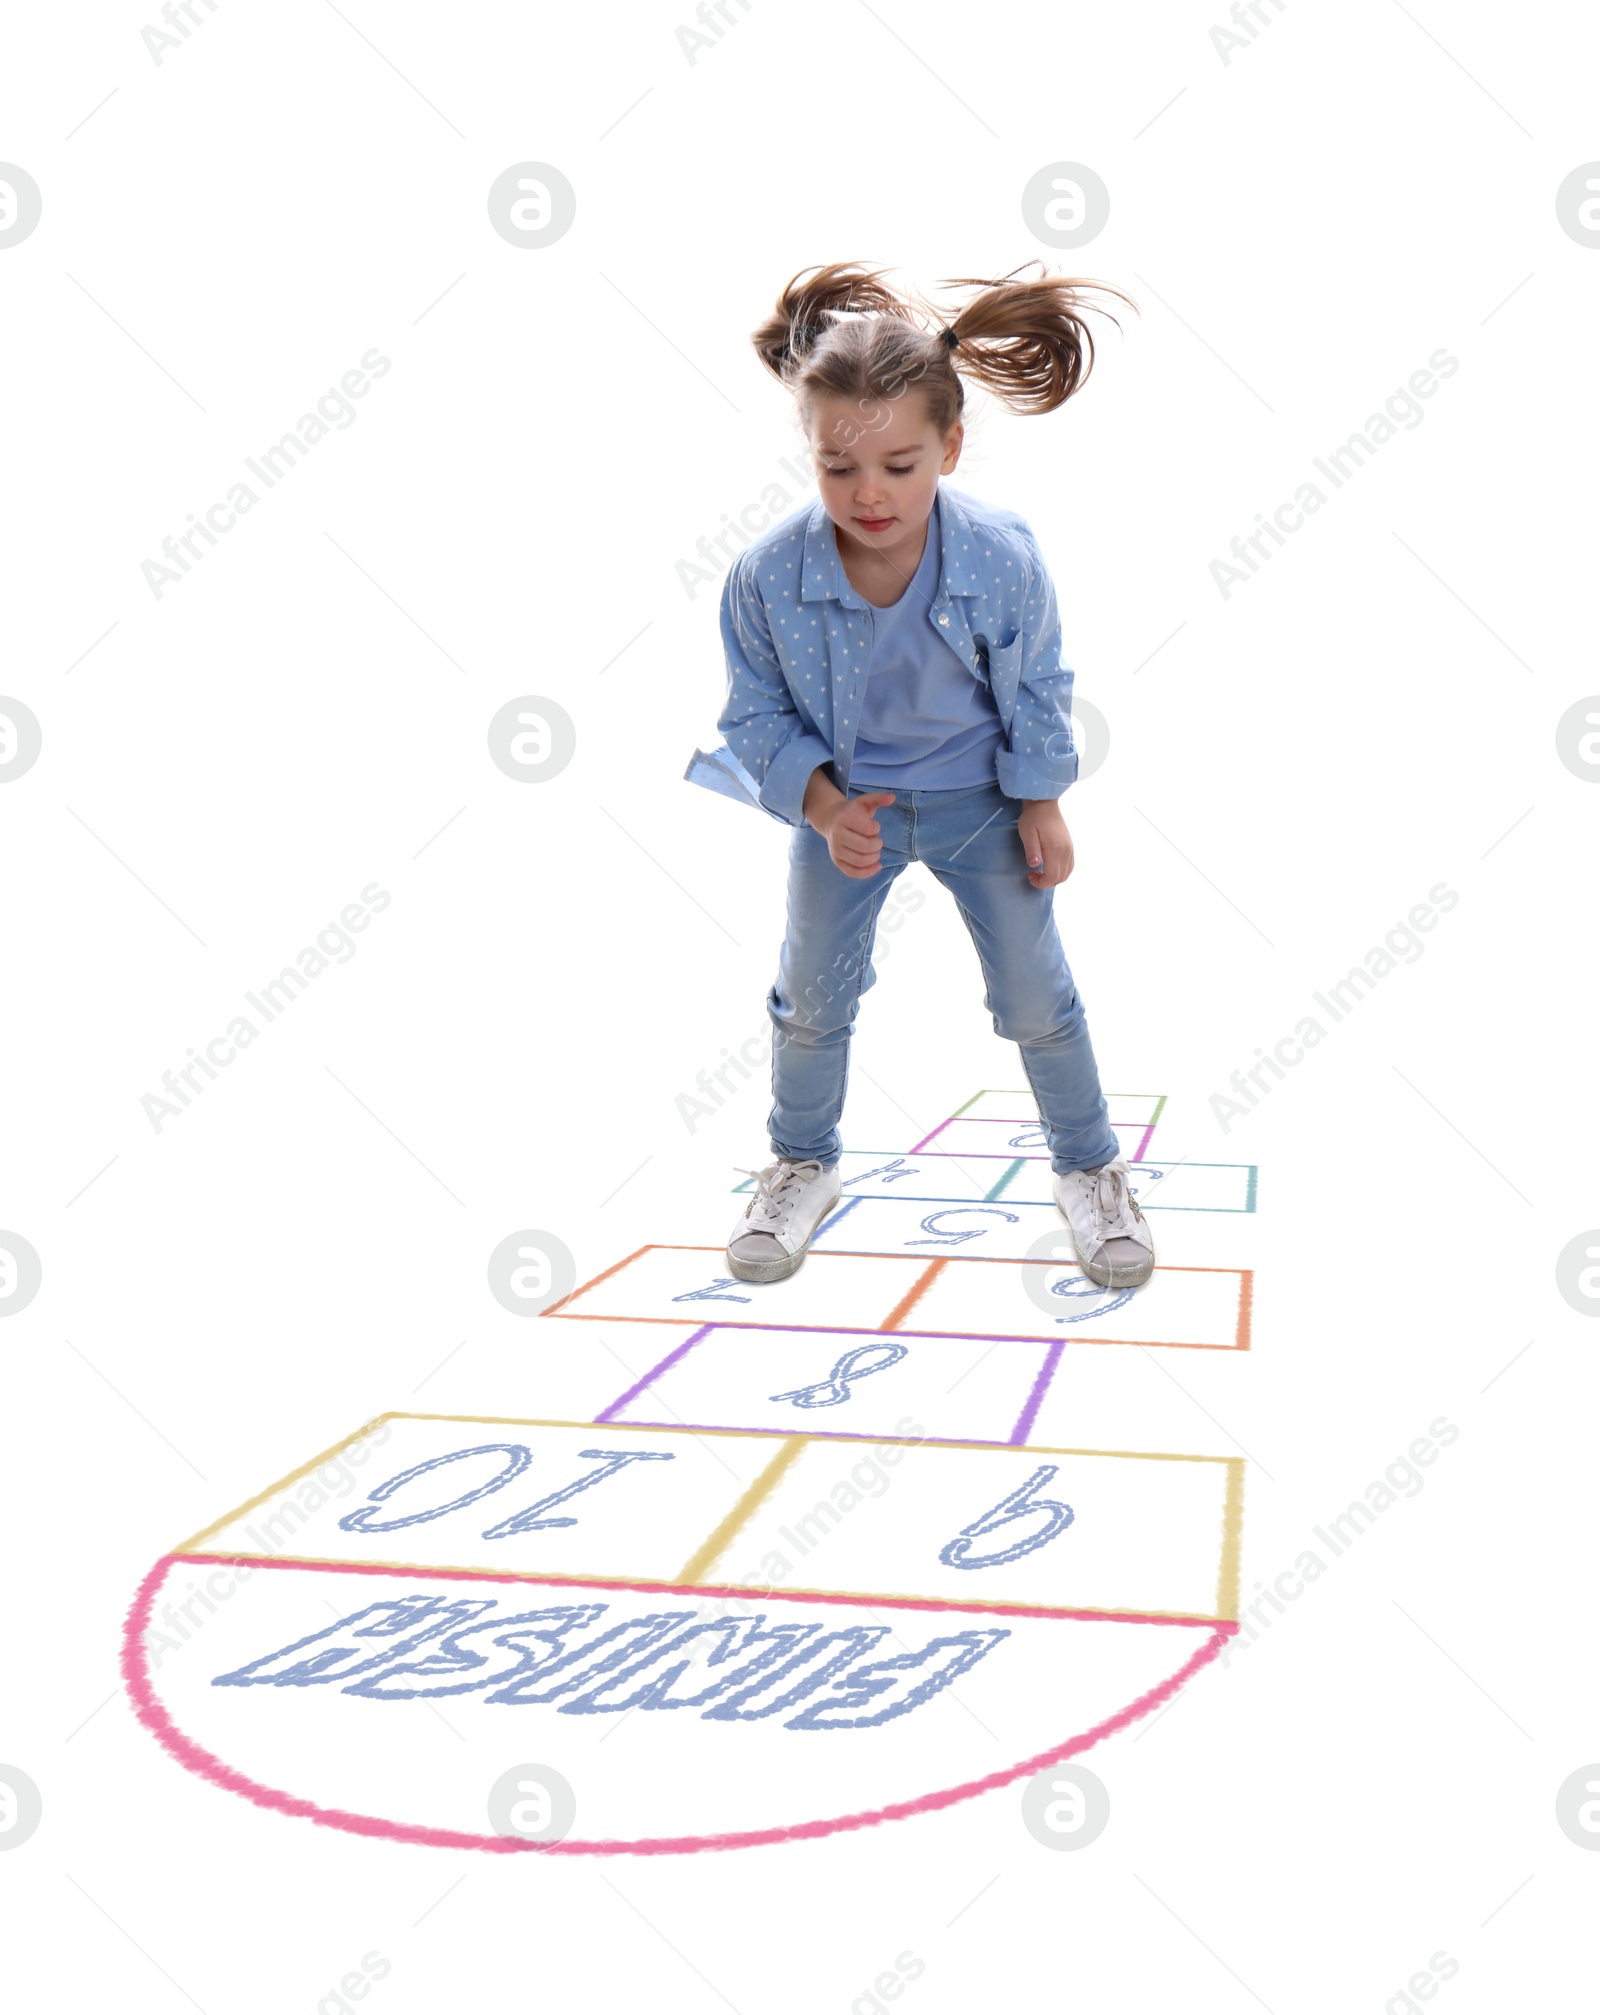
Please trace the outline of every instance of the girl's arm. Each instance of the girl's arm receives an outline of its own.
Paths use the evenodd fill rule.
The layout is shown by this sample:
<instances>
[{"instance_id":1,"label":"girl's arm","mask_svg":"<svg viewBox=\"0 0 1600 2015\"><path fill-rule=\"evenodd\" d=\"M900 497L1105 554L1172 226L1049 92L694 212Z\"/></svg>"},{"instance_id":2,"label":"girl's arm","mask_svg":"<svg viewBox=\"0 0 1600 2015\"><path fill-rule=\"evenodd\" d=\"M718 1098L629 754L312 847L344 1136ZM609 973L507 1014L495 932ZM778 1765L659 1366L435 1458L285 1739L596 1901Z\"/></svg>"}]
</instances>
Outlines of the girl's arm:
<instances>
[{"instance_id":1,"label":"girl's arm","mask_svg":"<svg viewBox=\"0 0 1600 2015\"><path fill-rule=\"evenodd\" d=\"M728 684L718 727L730 749L757 784L762 805L792 825L805 824L803 802L809 780L818 765L832 760L832 750L801 712L785 678L772 640L769 620L748 551L739 556L730 569L722 594L720 624L727 664Z\"/></svg>"},{"instance_id":2,"label":"girl's arm","mask_svg":"<svg viewBox=\"0 0 1600 2015\"><path fill-rule=\"evenodd\" d=\"M1079 760L1072 731L1070 707L1074 673L1061 664L1061 631L1053 582L1030 526L1022 525L1034 566L1026 585L1017 648L1021 655L1009 750L997 755L997 774L1002 789L1025 800L1018 824L1031 886L1045 889L1063 883L1073 871L1075 858L1072 840L1057 799L1076 780Z\"/></svg>"},{"instance_id":3,"label":"girl's arm","mask_svg":"<svg viewBox=\"0 0 1600 2015\"><path fill-rule=\"evenodd\" d=\"M830 817L835 807L846 802L845 797L832 782L824 767L819 767L812 773L805 790L802 809L805 819L817 830L826 835Z\"/></svg>"},{"instance_id":4,"label":"girl's arm","mask_svg":"<svg viewBox=\"0 0 1600 2015\"><path fill-rule=\"evenodd\" d=\"M1026 533L1033 567L1026 581L1018 638L1005 650L1019 653L1016 701L1007 748L997 754L997 780L1007 796L1030 801L1056 800L1078 778L1078 757L1072 731L1070 709L1074 672L1061 664L1061 630L1054 585L1030 532ZM996 655L991 647L991 681Z\"/></svg>"}]
</instances>

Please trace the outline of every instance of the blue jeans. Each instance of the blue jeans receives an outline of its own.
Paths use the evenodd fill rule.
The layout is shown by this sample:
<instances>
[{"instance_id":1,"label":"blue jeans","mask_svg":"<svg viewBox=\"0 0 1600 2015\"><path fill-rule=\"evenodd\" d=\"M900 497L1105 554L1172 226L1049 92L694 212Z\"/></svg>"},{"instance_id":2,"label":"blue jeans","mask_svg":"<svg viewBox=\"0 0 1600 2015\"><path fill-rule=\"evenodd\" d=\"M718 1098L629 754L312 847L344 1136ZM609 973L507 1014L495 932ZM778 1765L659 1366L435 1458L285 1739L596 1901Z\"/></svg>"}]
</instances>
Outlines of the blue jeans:
<instances>
[{"instance_id":1,"label":"blue jeans","mask_svg":"<svg viewBox=\"0 0 1600 2015\"><path fill-rule=\"evenodd\" d=\"M962 790L906 790L876 813L883 844L880 869L869 878L851 878L834 866L825 838L809 824L795 829L790 843L787 924L777 981L768 994L775 1102L767 1122L773 1157L837 1163L843 1150L838 1126L846 1091L849 1047L860 995L876 981L871 952L879 913L893 882L911 861L921 860L955 899L979 956L995 1033L1016 1043L1046 1131L1052 1167L1058 1173L1101 1166L1121 1151L1108 1117L1085 1017L1056 929L1052 888L1032 888L1016 825L1022 806L991 782Z\"/></svg>"}]
</instances>

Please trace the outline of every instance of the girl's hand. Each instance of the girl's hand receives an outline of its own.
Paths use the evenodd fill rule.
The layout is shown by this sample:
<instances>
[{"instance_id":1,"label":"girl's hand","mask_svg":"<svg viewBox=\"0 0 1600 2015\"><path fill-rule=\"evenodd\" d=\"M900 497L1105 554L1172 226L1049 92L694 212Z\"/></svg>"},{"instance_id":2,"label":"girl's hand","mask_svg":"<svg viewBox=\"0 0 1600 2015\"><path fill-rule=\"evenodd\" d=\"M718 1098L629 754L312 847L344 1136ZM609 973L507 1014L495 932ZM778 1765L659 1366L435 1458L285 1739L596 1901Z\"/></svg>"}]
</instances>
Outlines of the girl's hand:
<instances>
[{"instance_id":1,"label":"girl's hand","mask_svg":"<svg viewBox=\"0 0 1600 2015\"><path fill-rule=\"evenodd\" d=\"M878 872L881 861L882 840L875 814L877 808L893 803L895 795L892 791L876 790L855 798L840 798L825 814L826 823L821 827L828 844L831 859L841 872L853 879L866 879Z\"/></svg>"},{"instance_id":2,"label":"girl's hand","mask_svg":"<svg viewBox=\"0 0 1600 2015\"><path fill-rule=\"evenodd\" d=\"M1064 882L1072 873L1075 861L1073 843L1056 800L1024 801L1024 809L1016 825L1030 871L1028 878L1031 886L1042 889Z\"/></svg>"}]
</instances>

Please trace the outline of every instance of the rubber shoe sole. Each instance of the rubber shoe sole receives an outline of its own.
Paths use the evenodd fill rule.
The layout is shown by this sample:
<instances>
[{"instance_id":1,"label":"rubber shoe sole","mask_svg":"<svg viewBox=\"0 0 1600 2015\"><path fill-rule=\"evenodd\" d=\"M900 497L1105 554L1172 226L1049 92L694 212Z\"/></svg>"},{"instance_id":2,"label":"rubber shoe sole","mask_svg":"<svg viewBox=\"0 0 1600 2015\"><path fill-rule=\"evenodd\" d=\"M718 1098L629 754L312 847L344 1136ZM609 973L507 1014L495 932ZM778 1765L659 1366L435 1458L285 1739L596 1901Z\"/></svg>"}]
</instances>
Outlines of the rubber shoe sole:
<instances>
[{"instance_id":1,"label":"rubber shoe sole","mask_svg":"<svg viewBox=\"0 0 1600 2015\"><path fill-rule=\"evenodd\" d=\"M751 1261L738 1258L729 1250L726 1254L727 1262L734 1277L746 1282L769 1283L791 1276L801 1266L818 1229L844 1200L841 1192L825 1210L799 1251L768 1261Z\"/></svg>"},{"instance_id":2,"label":"rubber shoe sole","mask_svg":"<svg viewBox=\"0 0 1600 2015\"><path fill-rule=\"evenodd\" d=\"M1145 1255L1141 1261L1132 1265L1119 1267L1100 1259L1091 1259L1085 1256L1068 1219L1073 1245L1083 1272L1095 1284L1104 1288L1119 1289L1139 1286L1151 1277L1155 1264L1153 1252Z\"/></svg>"}]
</instances>

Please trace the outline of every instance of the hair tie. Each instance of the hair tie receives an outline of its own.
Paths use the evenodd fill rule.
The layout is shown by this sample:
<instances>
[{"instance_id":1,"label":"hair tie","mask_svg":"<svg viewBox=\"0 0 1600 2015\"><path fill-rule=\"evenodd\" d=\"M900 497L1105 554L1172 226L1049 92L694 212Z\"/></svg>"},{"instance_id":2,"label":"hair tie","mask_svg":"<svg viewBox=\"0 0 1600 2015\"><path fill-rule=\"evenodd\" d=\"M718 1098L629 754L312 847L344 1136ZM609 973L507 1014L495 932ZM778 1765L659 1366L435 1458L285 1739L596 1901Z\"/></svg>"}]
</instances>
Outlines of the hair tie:
<instances>
[{"instance_id":1,"label":"hair tie","mask_svg":"<svg viewBox=\"0 0 1600 2015\"><path fill-rule=\"evenodd\" d=\"M952 352L961 340L952 326L945 325L938 331L939 337Z\"/></svg>"}]
</instances>

